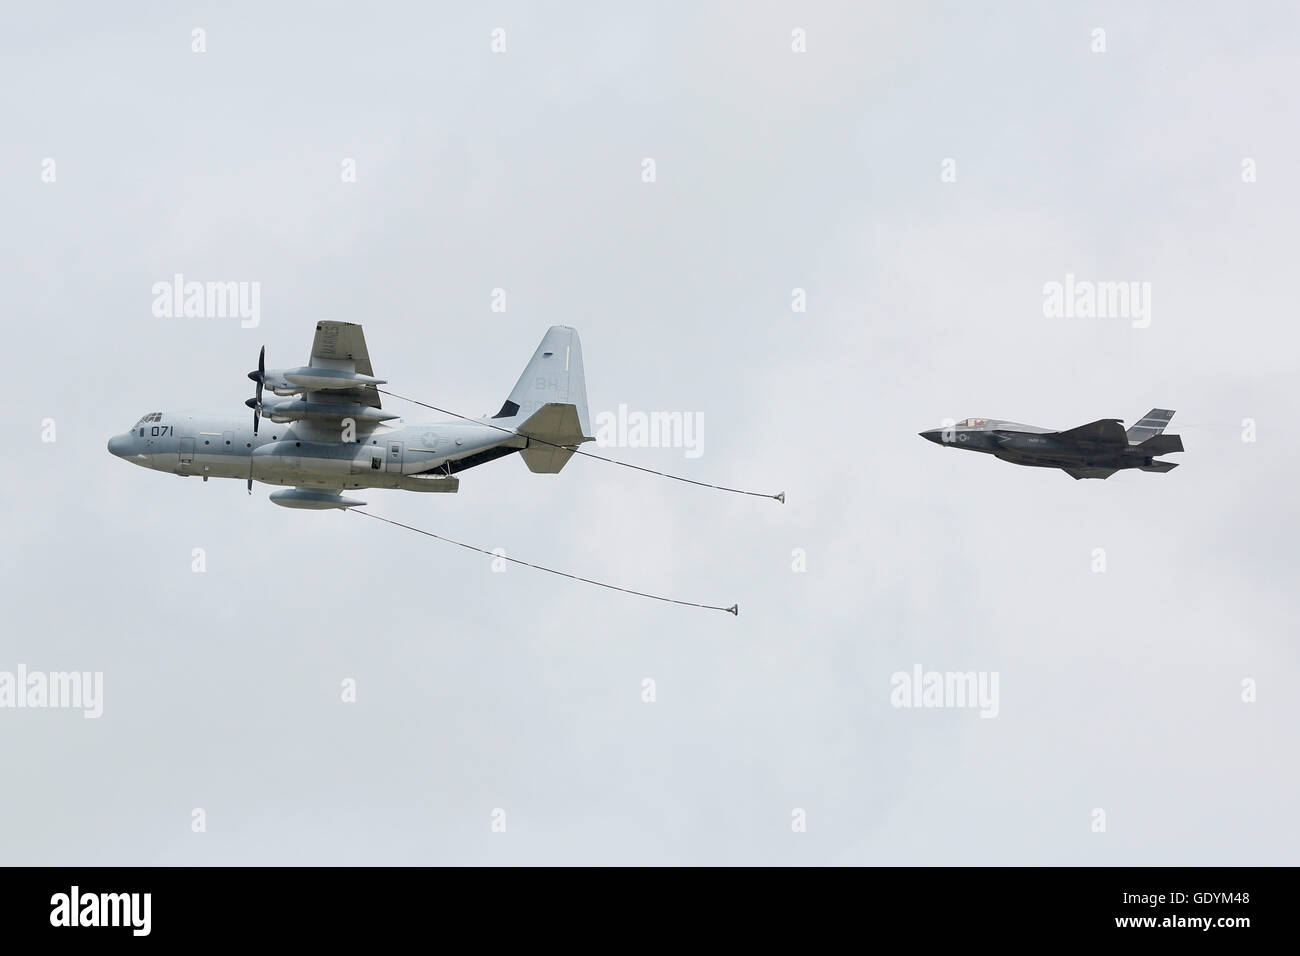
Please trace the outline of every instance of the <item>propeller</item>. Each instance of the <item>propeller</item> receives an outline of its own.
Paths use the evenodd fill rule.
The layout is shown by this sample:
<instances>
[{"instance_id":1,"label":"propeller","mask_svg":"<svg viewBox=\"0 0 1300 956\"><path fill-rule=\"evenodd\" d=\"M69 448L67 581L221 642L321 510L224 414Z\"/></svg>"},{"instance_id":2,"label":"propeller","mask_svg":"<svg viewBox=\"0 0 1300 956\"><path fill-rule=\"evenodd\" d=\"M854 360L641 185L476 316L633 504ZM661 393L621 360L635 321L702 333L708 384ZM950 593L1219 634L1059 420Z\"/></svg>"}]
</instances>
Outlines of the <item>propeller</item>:
<instances>
[{"instance_id":1,"label":"propeller","mask_svg":"<svg viewBox=\"0 0 1300 956\"><path fill-rule=\"evenodd\" d=\"M265 377L265 345L260 349L257 369L248 373L248 378L256 383L256 397L247 400L245 404L253 410L253 434L257 437L262 408L262 399ZM252 459L250 455L250 472L247 481L248 494L252 493Z\"/></svg>"},{"instance_id":2,"label":"propeller","mask_svg":"<svg viewBox=\"0 0 1300 956\"><path fill-rule=\"evenodd\" d=\"M265 378L265 346L263 345L259 353L258 368L248 373L248 378L256 383L256 394L254 398L247 400L245 404L253 410L254 416L253 432L255 437L258 433L262 407L262 397Z\"/></svg>"}]
</instances>

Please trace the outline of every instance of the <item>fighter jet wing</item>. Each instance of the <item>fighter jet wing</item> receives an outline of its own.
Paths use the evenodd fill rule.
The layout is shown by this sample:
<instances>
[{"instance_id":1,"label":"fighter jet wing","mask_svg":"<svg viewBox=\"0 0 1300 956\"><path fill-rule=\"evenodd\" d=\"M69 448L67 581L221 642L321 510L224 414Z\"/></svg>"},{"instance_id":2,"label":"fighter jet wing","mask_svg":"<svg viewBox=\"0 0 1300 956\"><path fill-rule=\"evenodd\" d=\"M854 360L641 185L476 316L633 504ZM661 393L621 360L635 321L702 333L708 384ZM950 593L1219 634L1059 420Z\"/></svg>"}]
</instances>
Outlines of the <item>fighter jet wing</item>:
<instances>
[{"instance_id":1,"label":"fighter jet wing","mask_svg":"<svg viewBox=\"0 0 1300 956\"><path fill-rule=\"evenodd\" d=\"M1061 470L1077 480L1087 478L1105 479L1116 472L1119 469L1095 468L1081 468L1077 469L1065 468Z\"/></svg>"},{"instance_id":2,"label":"fighter jet wing","mask_svg":"<svg viewBox=\"0 0 1300 956\"><path fill-rule=\"evenodd\" d=\"M360 324L332 321L319 321L316 326L309 363L312 368L337 369L369 376L374 376L362 328ZM375 408L382 407L376 385L364 385L348 389L332 389L326 394L338 397L339 401L355 402ZM318 392L312 397L320 397Z\"/></svg>"},{"instance_id":3,"label":"fighter jet wing","mask_svg":"<svg viewBox=\"0 0 1300 956\"><path fill-rule=\"evenodd\" d=\"M1128 443L1127 435L1121 421L1113 419L1103 419L1068 430L1056 433L1055 437L1067 440L1094 443L1124 445Z\"/></svg>"}]
</instances>

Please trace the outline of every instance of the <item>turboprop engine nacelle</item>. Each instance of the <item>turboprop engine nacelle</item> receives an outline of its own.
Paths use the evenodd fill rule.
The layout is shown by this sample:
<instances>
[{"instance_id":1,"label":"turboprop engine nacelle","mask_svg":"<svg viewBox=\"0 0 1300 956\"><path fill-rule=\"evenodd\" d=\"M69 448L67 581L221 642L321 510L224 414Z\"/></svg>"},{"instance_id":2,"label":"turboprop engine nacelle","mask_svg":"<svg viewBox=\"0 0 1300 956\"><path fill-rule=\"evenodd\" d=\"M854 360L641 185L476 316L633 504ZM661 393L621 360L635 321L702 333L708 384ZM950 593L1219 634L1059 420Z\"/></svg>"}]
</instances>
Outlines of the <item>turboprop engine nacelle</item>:
<instances>
[{"instance_id":1,"label":"turboprop engine nacelle","mask_svg":"<svg viewBox=\"0 0 1300 956\"><path fill-rule=\"evenodd\" d=\"M300 367L281 371L281 376L289 383L314 390L353 388L366 385L386 384L386 380L341 369L310 367Z\"/></svg>"},{"instance_id":2,"label":"turboprop engine nacelle","mask_svg":"<svg viewBox=\"0 0 1300 956\"><path fill-rule=\"evenodd\" d=\"M375 423L400 418L398 414L358 403L313 402L301 399L282 402L263 403L262 415L277 423L283 423L312 418L338 419L351 418L358 422Z\"/></svg>"},{"instance_id":3,"label":"turboprop engine nacelle","mask_svg":"<svg viewBox=\"0 0 1300 956\"><path fill-rule=\"evenodd\" d=\"M307 391L324 391L334 389L351 389L369 385L376 386L388 383L385 380L348 370L306 366L287 369L275 369L267 371L265 375L266 386L276 394L287 395Z\"/></svg>"}]
</instances>

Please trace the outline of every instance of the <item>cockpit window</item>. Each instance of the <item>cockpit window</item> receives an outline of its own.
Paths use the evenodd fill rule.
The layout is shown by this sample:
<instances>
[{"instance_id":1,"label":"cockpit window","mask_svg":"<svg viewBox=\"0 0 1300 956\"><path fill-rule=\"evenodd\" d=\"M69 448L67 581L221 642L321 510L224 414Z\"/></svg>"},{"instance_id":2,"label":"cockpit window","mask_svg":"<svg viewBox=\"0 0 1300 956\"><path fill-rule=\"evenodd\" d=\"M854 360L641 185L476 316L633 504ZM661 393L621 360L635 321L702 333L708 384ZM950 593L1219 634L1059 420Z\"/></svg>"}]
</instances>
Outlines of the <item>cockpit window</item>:
<instances>
[{"instance_id":1,"label":"cockpit window","mask_svg":"<svg viewBox=\"0 0 1300 956\"><path fill-rule=\"evenodd\" d=\"M956 427L969 427L982 426L988 424L989 419L977 418L969 418L956 423Z\"/></svg>"},{"instance_id":2,"label":"cockpit window","mask_svg":"<svg viewBox=\"0 0 1300 956\"><path fill-rule=\"evenodd\" d=\"M162 413L160 412L152 412L143 416L135 425L139 425L161 421Z\"/></svg>"}]
</instances>

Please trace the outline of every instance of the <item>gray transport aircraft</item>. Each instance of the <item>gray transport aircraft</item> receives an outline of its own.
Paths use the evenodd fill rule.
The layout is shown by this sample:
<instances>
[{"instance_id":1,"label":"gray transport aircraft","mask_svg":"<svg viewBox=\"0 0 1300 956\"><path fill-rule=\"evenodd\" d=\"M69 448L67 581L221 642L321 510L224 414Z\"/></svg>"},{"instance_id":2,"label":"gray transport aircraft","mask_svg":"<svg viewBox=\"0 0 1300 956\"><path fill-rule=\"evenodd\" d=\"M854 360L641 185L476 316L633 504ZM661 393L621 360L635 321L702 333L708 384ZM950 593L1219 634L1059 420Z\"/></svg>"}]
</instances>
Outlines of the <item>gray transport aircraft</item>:
<instances>
[{"instance_id":1,"label":"gray transport aircraft","mask_svg":"<svg viewBox=\"0 0 1300 956\"><path fill-rule=\"evenodd\" d=\"M559 473L580 443L591 442L581 348L577 331L564 325L550 328L499 412L490 418L407 425L382 407L377 387L387 381L375 377L360 324L324 321L317 323L308 366L266 370L264 347L251 378L256 384L252 421L165 412L146 413L132 428L108 440L109 452L134 464L171 475L245 479L251 494L253 480L286 487L269 495L274 504L299 509L347 509L366 502L342 495L345 490L369 488L445 493L458 491L459 472L517 452L532 473Z\"/></svg>"},{"instance_id":2,"label":"gray transport aircraft","mask_svg":"<svg viewBox=\"0 0 1300 956\"><path fill-rule=\"evenodd\" d=\"M1104 419L1064 431L991 419L969 418L946 427L920 432L921 437L948 447L985 453L1014 464L1036 467L1059 468L1075 479L1093 478L1104 479L1122 469L1138 469L1150 472L1169 472L1178 463L1155 460L1155 456L1184 451L1180 435L1164 435L1164 430L1174 415L1174 410L1153 409L1126 431L1119 419Z\"/></svg>"}]
</instances>

